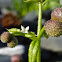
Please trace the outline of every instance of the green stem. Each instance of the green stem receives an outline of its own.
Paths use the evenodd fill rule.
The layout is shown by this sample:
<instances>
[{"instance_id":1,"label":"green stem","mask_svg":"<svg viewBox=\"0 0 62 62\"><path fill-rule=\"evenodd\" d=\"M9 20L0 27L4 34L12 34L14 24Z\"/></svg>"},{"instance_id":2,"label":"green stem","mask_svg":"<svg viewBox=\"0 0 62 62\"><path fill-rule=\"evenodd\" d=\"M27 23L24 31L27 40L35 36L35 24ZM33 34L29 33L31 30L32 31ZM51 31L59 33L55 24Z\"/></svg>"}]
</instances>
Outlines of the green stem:
<instances>
[{"instance_id":1,"label":"green stem","mask_svg":"<svg viewBox=\"0 0 62 62\"><path fill-rule=\"evenodd\" d=\"M41 24L42 18L42 5L40 1L39 4L39 9L38 20L38 26L37 35L39 35L41 28L41 26L42 22Z\"/></svg>"},{"instance_id":2,"label":"green stem","mask_svg":"<svg viewBox=\"0 0 62 62\"><path fill-rule=\"evenodd\" d=\"M41 51L41 47L40 46L37 54L37 62L41 62L41 53L40 55Z\"/></svg>"},{"instance_id":3,"label":"green stem","mask_svg":"<svg viewBox=\"0 0 62 62\"><path fill-rule=\"evenodd\" d=\"M39 10L38 21L38 28L37 35L40 35L40 33L42 25L42 4L43 3L39 2ZM41 62L41 48L39 45L39 49L37 55L37 62ZM38 42L42 42L40 41L42 40L38 41ZM38 38L40 39L39 36ZM40 45L40 43L38 44Z\"/></svg>"},{"instance_id":4,"label":"green stem","mask_svg":"<svg viewBox=\"0 0 62 62\"><path fill-rule=\"evenodd\" d=\"M41 62L41 48L40 46L37 54L37 62ZM36 37L41 38L42 36L44 32L44 27L43 27L40 32L40 34ZM41 40L40 38L40 43L41 41Z\"/></svg>"},{"instance_id":5,"label":"green stem","mask_svg":"<svg viewBox=\"0 0 62 62\"><path fill-rule=\"evenodd\" d=\"M43 28L41 30L39 36L38 34L38 38L41 38L43 34L45 29L43 25Z\"/></svg>"},{"instance_id":6,"label":"green stem","mask_svg":"<svg viewBox=\"0 0 62 62\"><path fill-rule=\"evenodd\" d=\"M47 2L50 0L45 0L42 4L42 6Z\"/></svg>"}]
</instances>

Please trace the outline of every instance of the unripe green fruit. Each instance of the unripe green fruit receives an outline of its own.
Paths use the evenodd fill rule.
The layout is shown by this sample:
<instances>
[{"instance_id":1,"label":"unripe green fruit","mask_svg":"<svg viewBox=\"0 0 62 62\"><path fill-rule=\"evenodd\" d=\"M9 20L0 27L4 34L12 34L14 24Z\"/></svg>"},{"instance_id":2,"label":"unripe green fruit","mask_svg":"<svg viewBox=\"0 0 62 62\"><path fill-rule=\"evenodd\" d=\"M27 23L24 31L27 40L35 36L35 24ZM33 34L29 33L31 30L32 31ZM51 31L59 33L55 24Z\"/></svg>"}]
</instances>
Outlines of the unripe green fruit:
<instances>
[{"instance_id":1,"label":"unripe green fruit","mask_svg":"<svg viewBox=\"0 0 62 62\"><path fill-rule=\"evenodd\" d=\"M8 43L7 42L7 46L12 48L16 46L18 43L17 39L14 37L13 37L11 41Z\"/></svg>"},{"instance_id":2,"label":"unripe green fruit","mask_svg":"<svg viewBox=\"0 0 62 62\"><path fill-rule=\"evenodd\" d=\"M51 20L56 20L62 22L62 8L57 8L53 10L51 14Z\"/></svg>"},{"instance_id":3,"label":"unripe green fruit","mask_svg":"<svg viewBox=\"0 0 62 62\"><path fill-rule=\"evenodd\" d=\"M52 20L48 20L45 24L45 29L47 34L52 37L57 37L61 35L62 33L62 23L58 21Z\"/></svg>"},{"instance_id":4,"label":"unripe green fruit","mask_svg":"<svg viewBox=\"0 0 62 62\"><path fill-rule=\"evenodd\" d=\"M1 34L1 42L6 43L10 40L10 33L9 32L5 32Z\"/></svg>"}]
</instances>

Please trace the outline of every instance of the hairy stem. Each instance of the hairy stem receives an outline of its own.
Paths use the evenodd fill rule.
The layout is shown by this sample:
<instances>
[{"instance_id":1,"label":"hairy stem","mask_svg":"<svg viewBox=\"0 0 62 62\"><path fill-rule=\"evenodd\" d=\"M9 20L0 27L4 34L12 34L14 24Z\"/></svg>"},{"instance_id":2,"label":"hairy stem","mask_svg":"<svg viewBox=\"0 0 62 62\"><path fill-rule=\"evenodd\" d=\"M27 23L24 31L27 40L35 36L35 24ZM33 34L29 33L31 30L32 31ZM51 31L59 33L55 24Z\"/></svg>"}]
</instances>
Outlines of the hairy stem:
<instances>
[{"instance_id":1,"label":"hairy stem","mask_svg":"<svg viewBox=\"0 0 62 62\"><path fill-rule=\"evenodd\" d=\"M50 0L45 0L42 4L42 6L47 2Z\"/></svg>"},{"instance_id":2,"label":"hairy stem","mask_svg":"<svg viewBox=\"0 0 62 62\"><path fill-rule=\"evenodd\" d=\"M33 40L30 45L28 54L28 58L29 60L27 61L31 62L32 62L32 61L33 49L36 42L36 40Z\"/></svg>"},{"instance_id":3,"label":"hairy stem","mask_svg":"<svg viewBox=\"0 0 62 62\"><path fill-rule=\"evenodd\" d=\"M42 22L41 24L42 18L42 5L40 1L39 3L39 9L38 20L38 26L37 35L39 35L41 28L42 24L41 26Z\"/></svg>"},{"instance_id":4,"label":"hairy stem","mask_svg":"<svg viewBox=\"0 0 62 62\"><path fill-rule=\"evenodd\" d=\"M37 35L40 35L40 33L42 25L42 4L43 3L39 2L39 10L38 21L38 28ZM41 48L39 45L39 49L37 55L37 62L41 62ZM41 39L39 37L40 41L37 42L41 42ZM38 44L40 45L40 43Z\"/></svg>"},{"instance_id":5,"label":"hairy stem","mask_svg":"<svg viewBox=\"0 0 62 62\"><path fill-rule=\"evenodd\" d=\"M41 48L40 46L37 54L37 62L41 62Z\"/></svg>"}]
</instances>

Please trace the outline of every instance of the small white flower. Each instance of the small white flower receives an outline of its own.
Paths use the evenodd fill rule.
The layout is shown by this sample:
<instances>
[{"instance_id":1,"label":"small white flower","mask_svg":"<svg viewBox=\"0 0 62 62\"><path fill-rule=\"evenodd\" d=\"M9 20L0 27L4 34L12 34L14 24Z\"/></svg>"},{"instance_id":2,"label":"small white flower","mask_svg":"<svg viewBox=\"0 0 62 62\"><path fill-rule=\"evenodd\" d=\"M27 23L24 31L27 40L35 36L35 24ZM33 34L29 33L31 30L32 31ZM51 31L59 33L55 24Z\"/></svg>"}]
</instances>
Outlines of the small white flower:
<instances>
[{"instance_id":1,"label":"small white flower","mask_svg":"<svg viewBox=\"0 0 62 62\"><path fill-rule=\"evenodd\" d=\"M28 33L29 27L28 25L25 29L21 24L21 32L26 33Z\"/></svg>"}]
</instances>

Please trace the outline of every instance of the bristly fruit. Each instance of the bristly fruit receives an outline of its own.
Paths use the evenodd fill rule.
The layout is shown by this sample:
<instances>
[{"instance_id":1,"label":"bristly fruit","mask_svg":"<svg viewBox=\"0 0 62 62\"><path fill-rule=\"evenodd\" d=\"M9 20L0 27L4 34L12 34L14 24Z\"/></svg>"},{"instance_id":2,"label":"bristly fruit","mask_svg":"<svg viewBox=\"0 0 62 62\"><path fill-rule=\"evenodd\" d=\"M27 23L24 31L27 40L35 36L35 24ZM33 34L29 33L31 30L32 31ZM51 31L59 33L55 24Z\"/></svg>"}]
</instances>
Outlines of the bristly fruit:
<instances>
[{"instance_id":1,"label":"bristly fruit","mask_svg":"<svg viewBox=\"0 0 62 62\"><path fill-rule=\"evenodd\" d=\"M3 32L1 35L1 42L6 43L10 40L10 36L11 37L9 32Z\"/></svg>"},{"instance_id":2,"label":"bristly fruit","mask_svg":"<svg viewBox=\"0 0 62 62\"><path fill-rule=\"evenodd\" d=\"M51 14L51 20L56 20L62 22L62 8L58 7L59 8L54 9Z\"/></svg>"},{"instance_id":3,"label":"bristly fruit","mask_svg":"<svg viewBox=\"0 0 62 62\"><path fill-rule=\"evenodd\" d=\"M16 46L18 43L17 39L14 37L13 37L11 41L8 43L7 42L7 46L12 48Z\"/></svg>"},{"instance_id":4,"label":"bristly fruit","mask_svg":"<svg viewBox=\"0 0 62 62\"><path fill-rule=\"evenodd\" d=\"M62 33L62 23L58 21L52 20L48 20L45 24L45 29L47 34L52 37L57 37L61 35Z\"/></svg>"}]
</instances>

